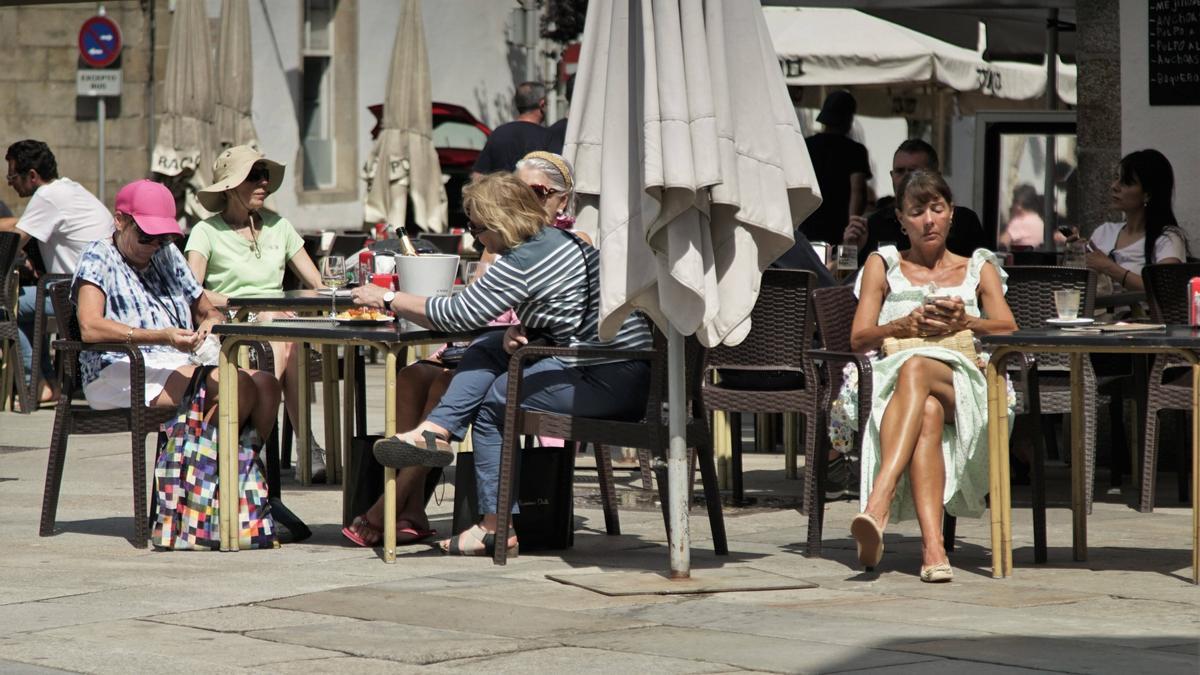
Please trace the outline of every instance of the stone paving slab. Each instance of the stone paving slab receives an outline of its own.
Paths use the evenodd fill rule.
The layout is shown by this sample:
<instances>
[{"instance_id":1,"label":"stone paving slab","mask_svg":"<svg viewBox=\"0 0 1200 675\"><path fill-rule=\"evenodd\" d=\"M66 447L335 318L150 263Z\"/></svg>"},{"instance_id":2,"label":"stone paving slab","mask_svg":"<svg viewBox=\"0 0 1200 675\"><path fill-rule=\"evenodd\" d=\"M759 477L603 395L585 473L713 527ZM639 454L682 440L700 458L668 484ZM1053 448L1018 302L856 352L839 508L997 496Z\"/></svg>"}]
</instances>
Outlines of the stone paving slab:
<instances>
[{"instance_id":1,"label":"stone paving slab","mask_svg":"<svg viewBox=\"0 0 1200 675\"><path fill-rule=\"evenodd\" d=\"M92 623L84 630L74 627L41 631L18 640L10 637L0 638L0 658L33 663L80 672L126 675L139 664L150 670L168 669L183 672L235 672L240 668L294 660L336 656L335 652L252 639L241 636L135 620Z\"/></svg>"},{"instance_id":2,"label":"stone paving slab","mask_svg":"<svg viewBox=\"0 0 1200 675\"><path fill-rule=\"evenodd\" d=\"M547 584L544 579L539 581L529 580L519 580L443 590L431 590L429 595L442 595L475 601L494 602L569 611L652 604L671 602L670 598L658 596L608 596L573 586L561 584Z\"/></svg>"},{"instance_id":3,"label":"stone paving slab","mask_svg":"<svg viewBox=\"0 0 1200 675\"><path fill-rule=\"evenodd\" d=\"M699 661L645 654L628 653L603 649L567 647L551 647L484 659L459 661L442 664L429 670L440 672L505 674L522 675L529 673L553 673L561 675L602 672L617 673L709 673L730 672L727 666Z\"/></svg>"},{"instance_id":4,"label":"stone paving slab","mask_svg":"<svg viewBox=\"0 0 1200 675\"><path fill-rule=\"evenodd\" d=\"M337 673L341 675L411 675L429 672L427 668L408 665L386 660L355 657L337 657L330 658L290 661L292 662L267 664L247 670L247 672L264 673L283 675L313 675L313 673Z\"/></svg>"},{"instance_id":5,"label":"stone paving slab","mask_svg":"<svg viewBox=\"0 0 1200 675\"><path fill-rule=\"evenodd\" d=\"M874 675L961 675L968 672L972 675L1032 675L1036 673L1053 673L1066 672L1041 669L1031 669L1012 666L944 659L932 661L923 661L918 663L872 668L868 671ZM851 668L844 670L830 670L829 674L842 673L863 673L853 664L847 664Z\"/></svg>"},{"instance_id":6,"label":"stone paving slab","mask_svg":"<svg viewBox=\"0 0 1200 675\"><path fill-rule=\"evenodd\" d=\"M328 625L341 622L357 625L363 625L360 621L351 618L297 611L284 610L254 605L246 606L241 605L151 616L144 620L171 625L183 626L224 633L242 633L273 629L286 629L317 624Z\"/></svg>"},{"instance_id":7,"label":"stone paving slab","mask_svg":"<svg viewBox=\"0 0 1200 675\"><path fill-rule=\"evenodd\" d=\"M720 570L697 570L687 579L671 579L669 575L663 573L642 571L547 575L548 579L610 596L699 594L746 591L757 591L761 592L815 588L815 584L799 578L767 572L749 567L728 567Z\"/></svg>"},{"instance_id":8,"label":"stone paving slab","mask_svg":"<svg viewBox=\"0 0 1200 675\"><path fill-rule=\"evenodd\" d=\"M57 675L70 672L62 670L13 661L0 659L0 672L10 675Z\"/></svg>"},{"instance_id":9,"label":"stone paving slab","mask_svg":"<svg viewBox=\"0 0 1200 675\"><path fill-rule=\"evenodd\" d=\"M893 649L922 654L994 663L1001 663L1037 669L1049 669L1072 673L1154 673L1158 675L1195 675L1198 663L1192 657L1149 649L1131 649L1122 645L1108 645L1090 641L1032 637L998 636L984 639L952 640L893 644Z\"/></svg>"},{"instance_id":10,"label":"stone paving slab","mask_svg":"<svg viewBox=\"0 0 1200 675\"><path fill-rule=\"evenodd\" d=\"M784 639L748 634L669 626L655 626L648 628L571 636L563 639L567 644L697 660L746 668L778 672L807 673L828 672L853 659L860 669L933 660L927 657L897 652L847 647L793 639Z\"/></svg>"},{"instance_id":11,"label":"stone paving slab","mask_svg":"<svg viewBox=\"0 0 1200 675\"><path fill-rule=\"evenodd\" d=\"M483 603L446 596L381 590L376 588L360 587L308 594L267 602L266 606L370 620L521 638L547 638L579 630L603 631L644 626L648 622L618 617L598 617L582 613L497 603Z\"/></svg>"},{"instance_id":12,"label":"stone paving slab","mask_svg":"<svg viewBox=\"0 0 1200 675\"><path fill-rule=\"evenodd\" d=\"M538 641L495 637L478 632L468 632L394 623L386 621L344 621L246 632L247 637L269 641L327 649L355 656L418 665L476 657L484 657L537 648L543 644Z\"/></svg>"}]
</instances>

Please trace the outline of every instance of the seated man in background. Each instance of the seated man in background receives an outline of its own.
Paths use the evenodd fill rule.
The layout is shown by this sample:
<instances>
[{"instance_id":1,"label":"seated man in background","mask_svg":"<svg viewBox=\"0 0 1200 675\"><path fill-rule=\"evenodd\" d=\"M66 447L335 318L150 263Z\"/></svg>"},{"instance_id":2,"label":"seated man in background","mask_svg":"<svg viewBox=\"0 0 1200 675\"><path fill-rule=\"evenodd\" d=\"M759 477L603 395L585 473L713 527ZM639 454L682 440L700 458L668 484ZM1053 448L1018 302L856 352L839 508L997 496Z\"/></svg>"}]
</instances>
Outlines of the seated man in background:
<instances>
[{"instance_id":1,"label":"seated man in background","mask_svg":"<svg viewBox=\"0 0 1200 675\"><path fill-rule=\"evenodd\" d=\"M877 250L881 243L895 244L901 252L909 248L909 238L904 232L893 208L880 208L868 218L851 215L843 239L843 244L858 246L859 268L863 266L869 254ZM950 231L947 238L947 249L958 255L970 257L977 248L991 248L978 217L970 208L955 205ZM903 142L894 153L891 175L894 190L898 190L899 184L909 173L919 170L939 172L939 160L936 150L928 143L920 139L910 139Z\"/></svg>"},{"instance_id":2,"label":"seated man in background","mask_svg":"<svg viewBox=\"0 0 1200 675\"><path fill-rule=\"evenodd\" d=\"M31 237L37 241L48 274L74 274L82 251L94 241L108 238L113 231L113 217L99 200L78 183L68 178L59 176L55 157L46 144L35 140L21 140L9 146L5 156L7 163L7 181L18 195L29 200L20 219L0 216L0 232L15 232L20 236L23 247ZM36 308L36 284L21 287L18 310L19 340L26 377L32 379L32 350ZM43 343L41 363L37 365L42 371L42 391L32 393L43 403L53 401L57 395L54 374L50 366L49 351ZM48 297L46 311L51 311Z\"/></svg>"}]
</instances>

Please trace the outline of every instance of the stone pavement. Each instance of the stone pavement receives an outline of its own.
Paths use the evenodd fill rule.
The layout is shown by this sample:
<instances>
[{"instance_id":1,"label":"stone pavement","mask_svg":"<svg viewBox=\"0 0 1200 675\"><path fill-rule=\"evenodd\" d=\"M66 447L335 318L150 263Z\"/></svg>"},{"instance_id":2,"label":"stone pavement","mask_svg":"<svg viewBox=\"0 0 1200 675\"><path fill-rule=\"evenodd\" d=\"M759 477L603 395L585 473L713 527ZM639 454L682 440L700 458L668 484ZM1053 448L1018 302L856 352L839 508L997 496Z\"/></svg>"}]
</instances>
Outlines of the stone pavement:
<instances>
[{"instance_id":1,"label":"stone pavement","mask_svg":"<svg viewBox=\"0 0 1200 675\"><path fill-rule=\"evenodd\" d=\"M404 547L395 566L382 564L378 552L347 546L339 534L340 494L336 487L287 485L287 501L316 531L312 540L272 551L164 553L132 547L128 436L83 437L69 448L56 536L42 539L37 534L52 410L28 416L0 413L0 673L181 671L185 672L356 673L454 670L468 672L877 672L902 674L1061 672L1080 673L1200 673L1200 590L1189 583L1190 510L1173 502L1174 474L1161 475L1160 509L1141 515L1127 506L1135 494L1099 494L1091 524L1088 562L1071 562L1066 467L1051 467L1050 564L1034 567L1027 489L1015 488L1015 577L991 580L987 522L959 520L954 583L928 586L915 577L921 558L915 522L889 527L886 556L877 575L859 572L847 530L855 505L837 502L827 508L824 559L803 557L807 521L798 511L800 483L783 480L781 455L748 455L746 483L763 505L726 511L731 555L714 557L702 508L692 509L693 564L698 576L745 567L813 582L817 588L785 591L609 597L546 579L548 575L666 569L667 557L661 515L630 472L622 475L622 536L606 536L586 472L579 475L576 545L565 553L524 554L501 568L484 559L445 558L422 546ZM448 530L452 489L448 484L442 503L431 505L435 528Z\"/></svg>"}]
</instances>

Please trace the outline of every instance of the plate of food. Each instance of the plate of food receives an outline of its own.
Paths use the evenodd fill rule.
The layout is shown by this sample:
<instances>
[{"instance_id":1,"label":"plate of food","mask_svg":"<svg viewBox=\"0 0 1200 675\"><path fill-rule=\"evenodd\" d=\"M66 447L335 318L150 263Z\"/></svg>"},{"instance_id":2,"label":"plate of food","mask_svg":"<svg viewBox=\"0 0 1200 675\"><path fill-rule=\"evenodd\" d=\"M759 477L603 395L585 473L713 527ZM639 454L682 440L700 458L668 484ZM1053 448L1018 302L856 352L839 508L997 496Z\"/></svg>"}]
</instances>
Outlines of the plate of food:
<instances>
[{"instance_id":1,"label":"plate of food","mask_svg":"<svg viewBox=\"0 0 1200 675\"><path fill-rule=\"evenodd\" d=\"M356 307L340 312L335 315L335 319L341 324L348 325L380 325L390 323L394 321L394 317L389 315L384 311L379 309L362 307Z\"/></svg>"}]
</instances>

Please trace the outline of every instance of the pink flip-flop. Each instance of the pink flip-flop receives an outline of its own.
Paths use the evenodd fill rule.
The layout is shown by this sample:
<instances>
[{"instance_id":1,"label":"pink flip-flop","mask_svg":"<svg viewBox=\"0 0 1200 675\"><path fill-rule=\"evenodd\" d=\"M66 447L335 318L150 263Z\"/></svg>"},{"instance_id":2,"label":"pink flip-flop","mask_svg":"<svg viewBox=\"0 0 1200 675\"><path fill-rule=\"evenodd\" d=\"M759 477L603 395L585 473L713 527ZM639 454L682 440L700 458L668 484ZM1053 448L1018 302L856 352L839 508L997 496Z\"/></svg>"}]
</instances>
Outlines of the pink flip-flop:
<instances>
[{"instance_id":1,"label":"pink flip-flop","mask_svg":"<svg viewBox=\"0 0 1200 675\"><path fill-rule=\"evenodd\" d=\"M373 547L381 542L369 543L359 533L355 532L353 528L360 527L364 525L369 528L374 529L374 527L368 520L365 515L360 515L355 518L350 526L342 528L341 533L348 540L360 547Z\"/></svg>"},{"instance_id":2,"label":"pink flip-flop","mask_svg":"<svg viewBox=\"0 0 1200 675\"><path fill-rule=\"evenodd\" d=\"M396 531L397 537L396 545L406 545L420 542L424 540L437 535L437 529L420 529L412 521L404 519L397 522L397 527Z\"/></svg>"}]
</instances>

